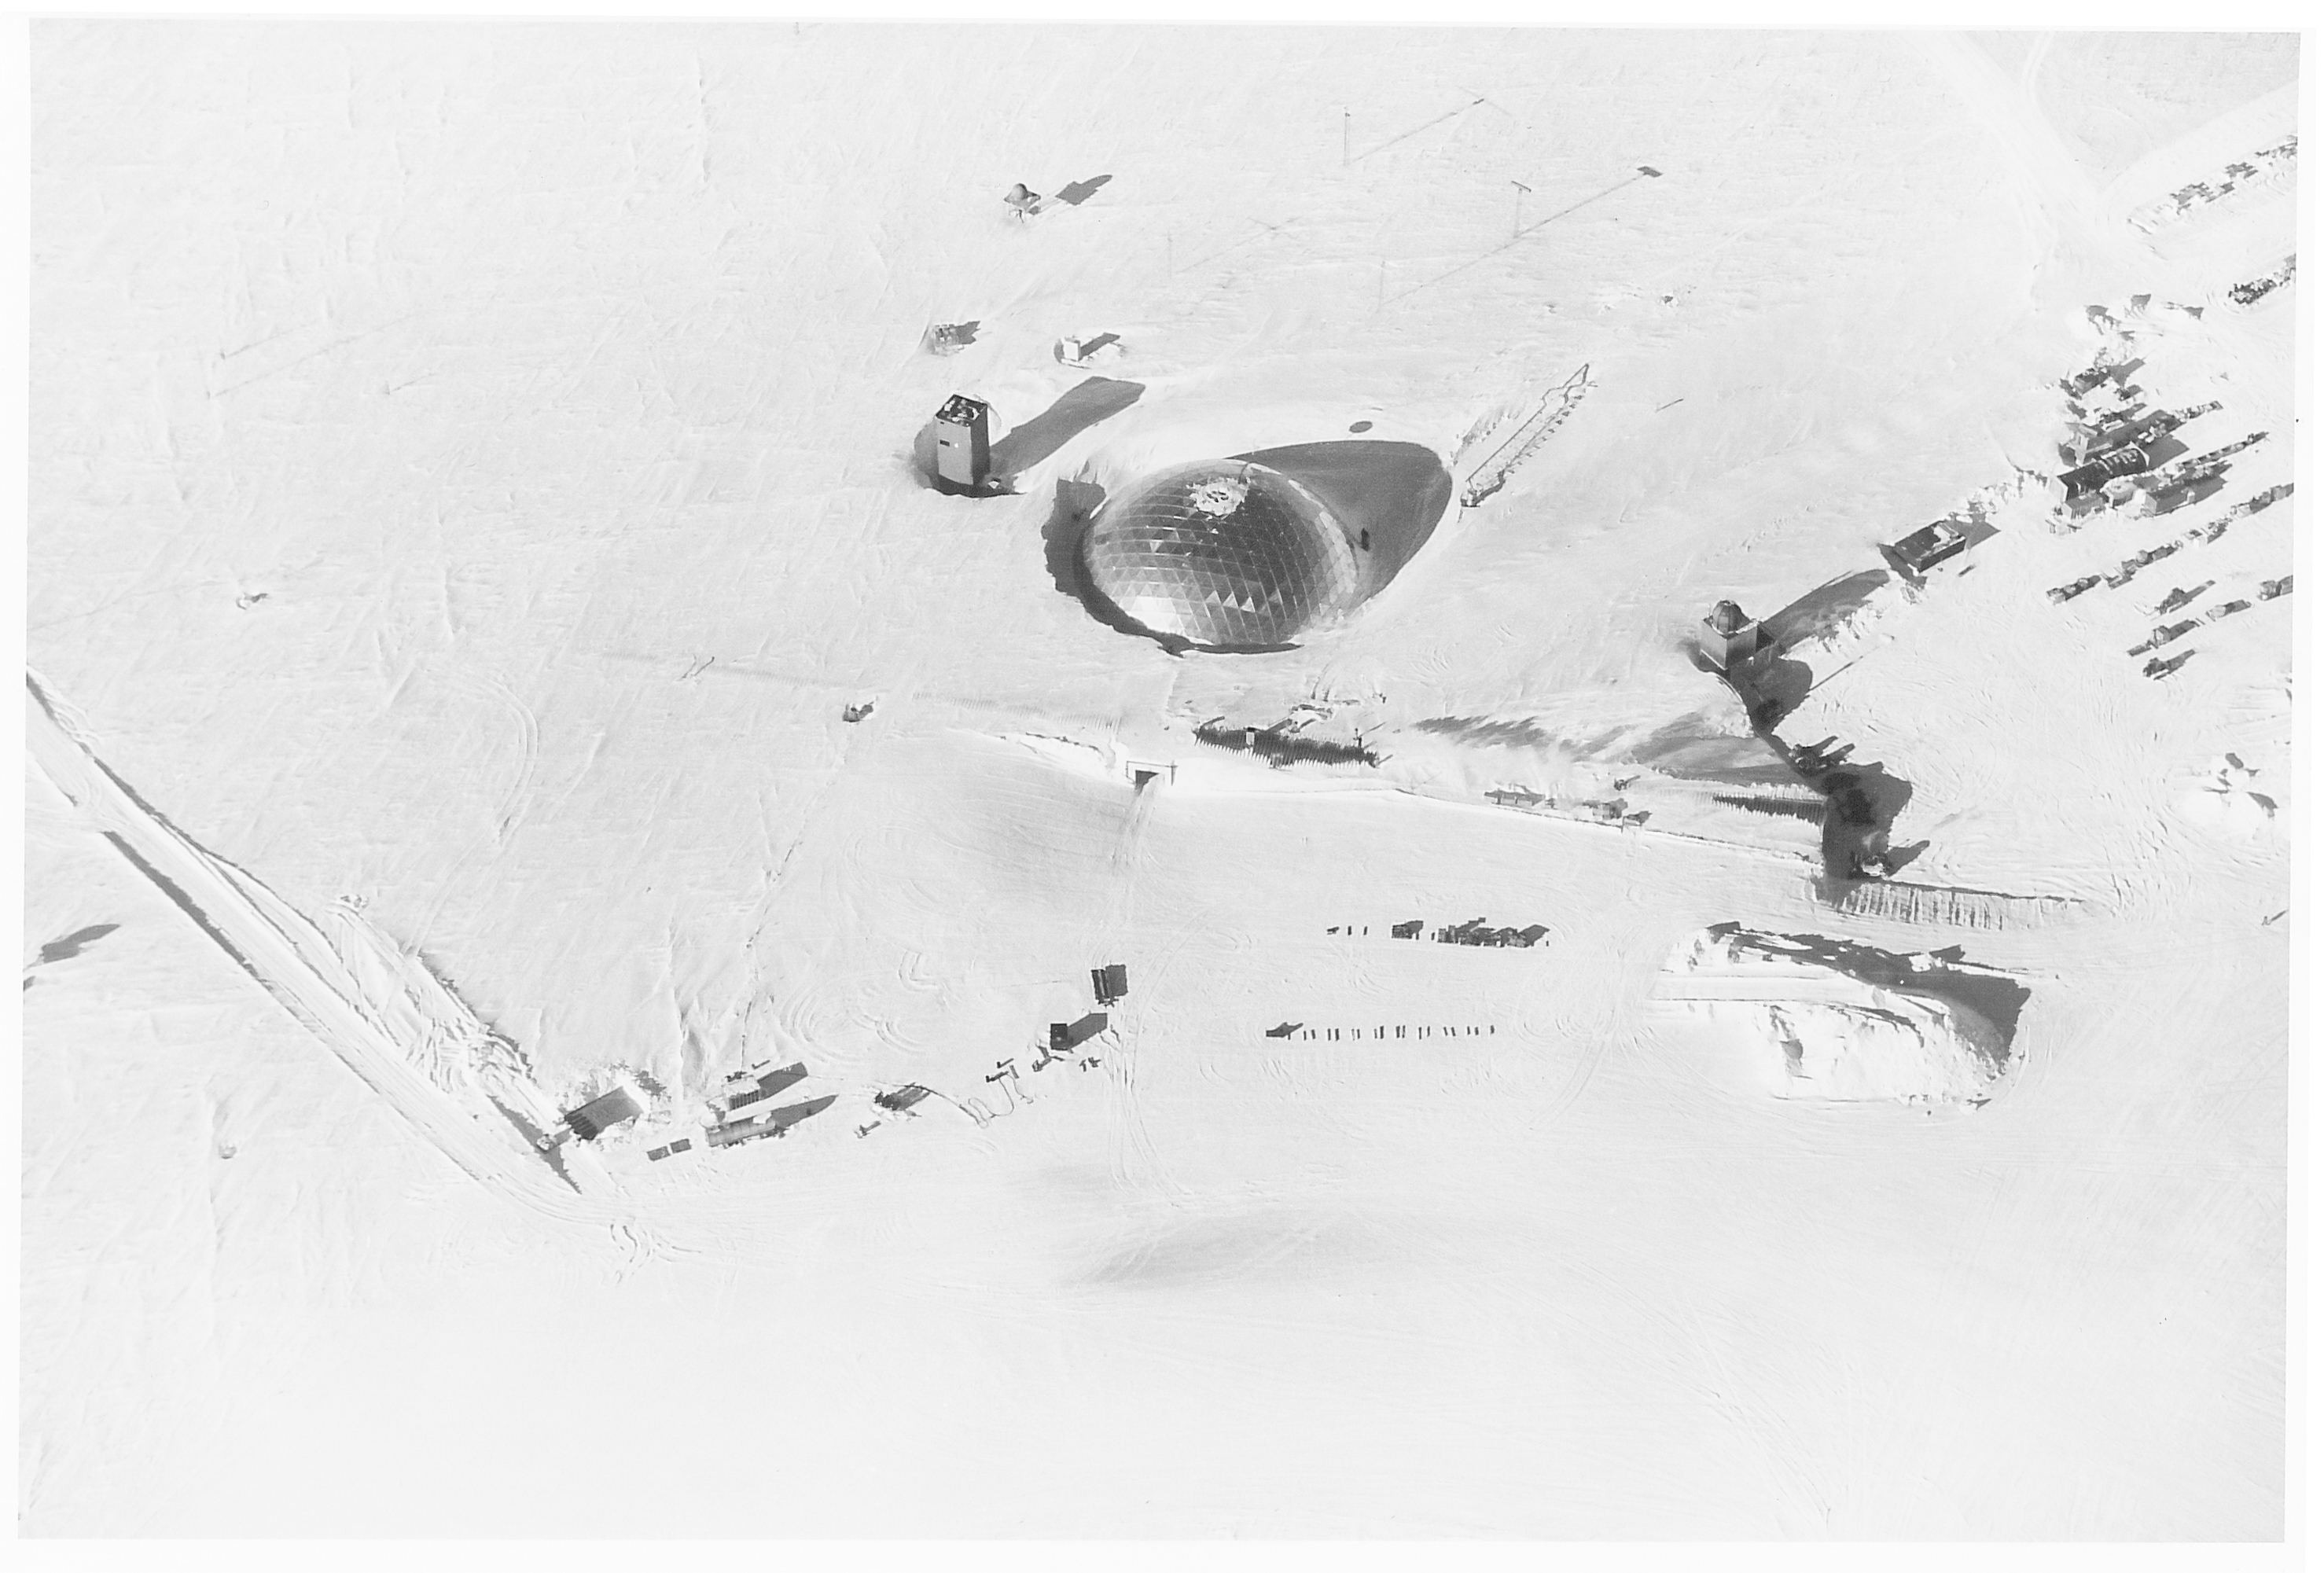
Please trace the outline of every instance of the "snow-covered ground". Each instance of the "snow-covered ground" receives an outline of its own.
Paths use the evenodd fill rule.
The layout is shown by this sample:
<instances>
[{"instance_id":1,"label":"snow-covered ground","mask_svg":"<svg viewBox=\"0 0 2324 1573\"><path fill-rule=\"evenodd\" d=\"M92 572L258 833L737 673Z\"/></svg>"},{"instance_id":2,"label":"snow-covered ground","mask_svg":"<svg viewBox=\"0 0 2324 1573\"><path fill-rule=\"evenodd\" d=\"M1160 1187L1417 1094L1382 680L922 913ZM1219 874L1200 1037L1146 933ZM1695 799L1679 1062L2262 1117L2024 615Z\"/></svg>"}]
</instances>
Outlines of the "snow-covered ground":
<instances>
[{"instance_id":1,"label":"snow-covered ground","mask_svg":"<svg viewBox=\"0 0 2324 1573\"><path fill-rule=\"evenodd\" d=\"M2273 1539L2282 1532L2292 618L2295 495L2229 517L2292 474L2293 281L2238 304L2291 251L2298 105L2291 37L671 26L63 24L36 30L21 1524L27 1534L1417 1535ZM1287 653L1176 658L1097 622L1054 577L1060 481L1113 488L1161 465L1351 435L1429 446L1462 475L1585 363L1591 390L1551 440L1354 616ZM2106 354L2157 409L2219 402L2179 435L2193 454L2262 431L2213 494L2163 516L2060 517L2047 494L2070 376ZM1146 389L986 500L939 495L912 468L917 433L954 391L1025 423L1090 373L1055 349L1114 332L1102 373ZM1834 905L1782 745L1832 739L1893 780L1897 878ZM2014 1023L1786 960L1776 984L1700 937L1720 925L1940 965L2023 990ZM1785 631L1773 741L1689 655L1701 618L1729 596ZM798 1062L831 1108L777 1139L705 1151L706 1103L732 1071ZM1383 763L1276 769L1192 736L1211 717L1266 726L1305 704L1313 735L1366 740ZM640 1126L544 1159L525 1136L626 1072L650 1095ZM1978 538L1918 584L1883 572L1879 545L1950 515ZM1039 1046L1113 961L1130 980L1103 1033L1061 1059ZM2176 538L2177 553L2061 602L2044 593ZM1428 936L1478 916L1538 943L1473 949ZM1013 181L1077 196L1019 220L999 199ZM2166 676L2129 648L2185 618Z\"/></svg>"}]
</instances>

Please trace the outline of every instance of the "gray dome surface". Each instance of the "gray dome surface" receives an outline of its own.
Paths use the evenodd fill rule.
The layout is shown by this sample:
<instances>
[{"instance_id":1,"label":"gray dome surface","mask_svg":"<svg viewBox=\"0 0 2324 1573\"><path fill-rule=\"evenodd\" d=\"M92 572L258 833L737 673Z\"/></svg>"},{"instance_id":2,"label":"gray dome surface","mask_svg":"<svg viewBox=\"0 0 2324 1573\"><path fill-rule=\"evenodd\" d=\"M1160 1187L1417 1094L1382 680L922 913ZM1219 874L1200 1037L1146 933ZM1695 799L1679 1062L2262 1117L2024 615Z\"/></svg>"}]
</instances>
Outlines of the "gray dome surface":
<instances>
[{"instance_id":1,"label":"gray dome surface","mask_svg":"<svg viewBox=\"0 0 2324 1573\"><path fill-rule=\"evenodd\" d=\"M1370 588L1345 529L1316 494L1277 469L1249 461L1220 460L1182 466L1148 477L1108 502L1083 538L1082 556L1091 586L1131 621L1148 630L1202 646L1229 649L1282 645L1317 621L1352 606Z\"/></svg>"}]
</instances>

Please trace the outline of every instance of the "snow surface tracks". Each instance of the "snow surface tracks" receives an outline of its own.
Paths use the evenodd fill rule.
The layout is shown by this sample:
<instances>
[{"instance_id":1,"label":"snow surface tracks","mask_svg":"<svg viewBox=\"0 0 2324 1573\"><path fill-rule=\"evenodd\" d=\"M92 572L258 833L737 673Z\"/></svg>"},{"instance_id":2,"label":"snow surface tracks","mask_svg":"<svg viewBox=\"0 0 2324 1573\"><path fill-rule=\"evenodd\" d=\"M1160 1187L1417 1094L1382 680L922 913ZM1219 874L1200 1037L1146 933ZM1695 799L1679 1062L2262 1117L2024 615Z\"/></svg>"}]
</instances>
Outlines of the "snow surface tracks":
<instances>
[{"instance_id":1,"label":"snow surface tracks","mask_svg":"<svg viewBox=\"0 0 2324 1573\"><path fill-rule=\"evenodd\" d=\"M604 1223L627 1217L628 1210L588 1195L611 1191L612 1179L586 1148L569 1153L565 1183L528 1145L516 1124L520 1118L546 1129L558 1115L530 1081L520 1050L494 1034L420 964L373 930L350 906L334 907L329 934L245 872L198 845L171 824L103 764L68 707L27 673L27 748L46 776L121 852L290 1011L465 1173L530 1208L575 1222Z\"/></svg>"}]
</instances>

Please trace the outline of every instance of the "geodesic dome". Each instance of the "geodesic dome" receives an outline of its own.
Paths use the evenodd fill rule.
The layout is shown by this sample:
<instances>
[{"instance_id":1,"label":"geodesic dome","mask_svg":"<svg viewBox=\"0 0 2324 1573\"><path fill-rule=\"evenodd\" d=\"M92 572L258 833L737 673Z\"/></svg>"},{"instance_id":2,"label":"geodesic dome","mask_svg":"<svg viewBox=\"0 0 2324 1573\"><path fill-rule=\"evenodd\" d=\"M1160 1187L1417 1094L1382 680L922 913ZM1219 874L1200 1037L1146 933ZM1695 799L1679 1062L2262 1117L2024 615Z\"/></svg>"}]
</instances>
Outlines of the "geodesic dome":
<instances>
[{"instance_id":1,"label":"geodesic dome","mask_svg":"<svg viewBox=\"0 0 2324 1573\"><path fill-rule=\"evenodd\" d=\"M1314 492L1277 470L1249 461L1222 460L1181 466L1148 478L1110 501L1082 539L1082 557L1092 587L1134 622L1149 630L1206 647L1280 646L1317 621L1355 604L1369 589L1355 546L1334 514Z\"/></svg>"}]
</instances>

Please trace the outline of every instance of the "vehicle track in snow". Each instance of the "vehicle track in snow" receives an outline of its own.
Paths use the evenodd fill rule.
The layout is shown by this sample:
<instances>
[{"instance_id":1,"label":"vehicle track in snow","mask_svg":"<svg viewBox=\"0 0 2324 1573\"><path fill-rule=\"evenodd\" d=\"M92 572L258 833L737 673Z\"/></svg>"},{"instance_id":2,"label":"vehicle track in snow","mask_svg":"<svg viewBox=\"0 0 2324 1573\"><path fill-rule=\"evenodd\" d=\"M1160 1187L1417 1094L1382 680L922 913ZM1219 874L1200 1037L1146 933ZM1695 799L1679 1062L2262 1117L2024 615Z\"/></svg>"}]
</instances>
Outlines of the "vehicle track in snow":
<instances>
[{"instance_id":1,"label":"vehicle track in snow","mask_svg":"<svg viewBox=\"0 0 2324 1573\"><path fill-rule=\"evenodd\" d=\"M2076 160L2039 101L2038 76L2049 46L2049 34L2040 36L2014 78L1969 34L1929 32L1909 38L1932 72L1954 92L1970 118L1985 129L2019 179L2018 200L2036 235L2045 227L2070 237L2093 256L2135 280L2160 266L2158 258L2107 214L2101 194Z\"/></svg>"},{"instance_id":2,"label":"vehicle track in snow","mask_svg":"<svg viewBox=\"0 0 2324 1573\"><path fill-rule=\"evenodd\" d=\"M503 709L514 730L517 762L513 777L502 796L494 816L495 843L504 845L531 807L540 743L540 725L533 711L505 681L495 676L488 676L476 687Z\"/></svg>"},{"instance_id":3,"label":"vehicle track in snow","mask_svg":"<svg viewBox=\"0 0 2324 1573\"><path fill-rule=\"evenodd\" d=\"M547 1129L559 1114L523 1072L516 1053L434 977L344 906L328 915L337 940L261 882L191 840L111 772L89 744L89 729L70 704L27 673L27 750L44 774L91 824L281 1006L469 1178L537 1215L587 1229L634 1269L647 1260L698 1256L726 1227L764 1219L768 1202L761 1186L724 1195L631 1198L590 1149L569 1142L560 1152L569 1181L532 1152L495 1103ZM433 1064L452 1086L439 1088L420 1067Z\"/></svg>"},{"instance_id":4,"label":"vehicle track in snow","mask_svg":"<svg viewBox=\"0 0 2324 1573\"><path fill-rule=\"evenodd\" d=\"M604 1225L628 1210L583 1191L583 1184L603 1190L608 1182L591 1156L580 1155L575 1166L582 1182L560 1182L507 1123L477 1105L494 1100L545 1128L557 1113L506 1055L475 1052L495 1040L479 1020L417 963L399 955L400 971L390 971L392 948L372 934L371 954L345 955L324 931L254 878L205 849L169 822L103 764L67 706L27 673L26 747L42 771L97 831L280 1003L465 1173L532 1210L569 1222ZM447 1030L464 1038L466 1099L432 1083L420 1066L445 1056ZM339 927L358 921L346 912Z\"/></svg>"}]
</instances>

